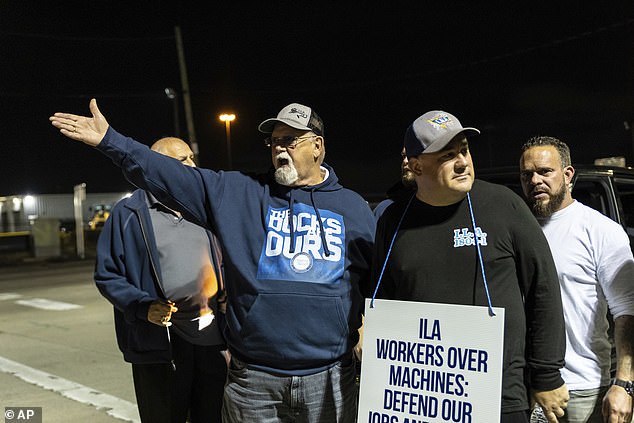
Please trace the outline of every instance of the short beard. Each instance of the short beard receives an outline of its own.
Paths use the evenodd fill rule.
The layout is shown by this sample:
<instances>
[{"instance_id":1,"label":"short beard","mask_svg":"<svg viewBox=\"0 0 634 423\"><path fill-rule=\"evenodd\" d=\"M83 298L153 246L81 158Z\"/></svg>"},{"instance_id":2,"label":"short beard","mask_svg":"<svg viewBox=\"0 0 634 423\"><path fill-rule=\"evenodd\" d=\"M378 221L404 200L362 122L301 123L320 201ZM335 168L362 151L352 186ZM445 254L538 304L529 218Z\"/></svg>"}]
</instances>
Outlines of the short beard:
<instances>
[{"instance_id":1,"label":"short beard","mask_svg":"<svg viewBox=\"0 0 634 423\"><path fill-rule=\"evenodd\" d=\"M275 157L276 162L282 159L286 160L287 164L279 167L275 170L274 177L277 183L281 185L290 187L295 185L299 178L297 170L294 165L291 157L287 152L282 152Z\"/></svg>"},{"instance_id":2,"label":"short beard","mask_svg":"<svg viewBox=\"0 0 634 423\"><path fill-rule=\"evenodd\" d=\"M550 217L553 213L559 209L565 198L566 194L566 186L564 181L560 187L553 195L549 196L549 200L546 204L532 199L530 204L534 215L539 218L546 218Z\"/></svg>"}]
</instances>

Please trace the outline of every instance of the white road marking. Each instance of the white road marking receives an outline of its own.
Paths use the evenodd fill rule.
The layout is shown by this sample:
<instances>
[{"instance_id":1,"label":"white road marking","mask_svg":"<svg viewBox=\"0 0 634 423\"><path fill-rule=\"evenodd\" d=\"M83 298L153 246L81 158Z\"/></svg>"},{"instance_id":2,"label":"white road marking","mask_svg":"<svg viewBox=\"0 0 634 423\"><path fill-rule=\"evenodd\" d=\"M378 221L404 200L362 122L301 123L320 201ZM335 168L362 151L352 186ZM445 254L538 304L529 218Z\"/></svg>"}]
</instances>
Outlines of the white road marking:
<instances>
[{"instance_id":1,"label":"white road marking","mask_svg":"<svg viewBox=\"0 0 634 423\"><path fill-rule=\"evenodd\" d=\"M13 293L0 293L0 301L14 300L15 299L20 298L23 296L21 294Z\"/></svg>"},{"instance_id":2,"label":"white road marking","mask_svg":"<svg viewBox=\"0 0 634 423\"><path fill-rule=\"evenodd\" d=\"M56 301L39 298L28 299L15 301L15 303L22 305L36 308L45 310L60 311L70 310L75 309L82 308L82 306L74 304Z\"/></svg>"},{"instance_id":3,"label":"white road marking","mask_svg":"<svg viewBox=\"0 0 634 423\"><path fill-rule=\"evenodd\" d=\"M80 384L27 366L0 356L0 371L13 375L27 382L57 393L67 398L86 404L94 406L97 410L105 410L107 414L115 418L126 421L136 423L140 423L140 419L136 405L127 401Z\"/></svg>"}]
</instances>

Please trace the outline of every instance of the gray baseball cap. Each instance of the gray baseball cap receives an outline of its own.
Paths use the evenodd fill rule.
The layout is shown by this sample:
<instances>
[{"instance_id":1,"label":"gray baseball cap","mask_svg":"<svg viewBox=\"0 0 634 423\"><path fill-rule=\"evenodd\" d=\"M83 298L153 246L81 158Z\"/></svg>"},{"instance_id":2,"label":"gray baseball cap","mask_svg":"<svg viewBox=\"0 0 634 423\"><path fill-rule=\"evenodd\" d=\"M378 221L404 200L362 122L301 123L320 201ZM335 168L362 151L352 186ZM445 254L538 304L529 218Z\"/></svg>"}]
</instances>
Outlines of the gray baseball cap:
<instances>
[{"instance_id":1,"label":"gray baseball cap","mask_svg":"<svg viewBox=\"0 0 634 423\"><path fill-rule=\"evenodd\" d=\"M455 137L460 134L467 136L481 134L478 129L471 127L463 127L457 118L451 114L443 111L436 110L427 112L418 118L407 128L404 139L404 145L407 157L414 157L424 153L433 153L441 150Z\"/></svg>"},{"instance_id":2,"label":"gray baseball cap","mask_svg":"<svg viewBox=\"0 0 634 423\"><path fill-rule=\"evenodd\" d=\"M272 133L276 123L283 123L293 128L301 130L311 131L318 135L323 136L324 126L322 119L309 107L296 103L291 103L282 109L275 118L266 119L259 125L258 130L263 133Z\"/></svg>"}]
</instances>

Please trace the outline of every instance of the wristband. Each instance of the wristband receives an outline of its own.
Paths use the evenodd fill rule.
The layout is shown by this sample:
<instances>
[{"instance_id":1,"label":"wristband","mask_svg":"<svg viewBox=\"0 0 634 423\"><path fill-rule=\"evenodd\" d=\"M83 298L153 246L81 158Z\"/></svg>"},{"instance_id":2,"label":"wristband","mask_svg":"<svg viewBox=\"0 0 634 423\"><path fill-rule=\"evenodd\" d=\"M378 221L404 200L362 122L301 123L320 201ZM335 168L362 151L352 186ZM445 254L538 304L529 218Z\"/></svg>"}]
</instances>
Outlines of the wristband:
<instances>
[{"instance_id":1,"label":"wristband","mask_svg":"<svg viewBox=\"0 0 634 423\"><path fill-rule=\"evenodd\" d=\"M634 398L634 382L632 381L627 381L619 379L614 379L612 384L615 385L619 386L625 389L626 393L630 395L630 396Z\"/></svg>"}]
</instances>

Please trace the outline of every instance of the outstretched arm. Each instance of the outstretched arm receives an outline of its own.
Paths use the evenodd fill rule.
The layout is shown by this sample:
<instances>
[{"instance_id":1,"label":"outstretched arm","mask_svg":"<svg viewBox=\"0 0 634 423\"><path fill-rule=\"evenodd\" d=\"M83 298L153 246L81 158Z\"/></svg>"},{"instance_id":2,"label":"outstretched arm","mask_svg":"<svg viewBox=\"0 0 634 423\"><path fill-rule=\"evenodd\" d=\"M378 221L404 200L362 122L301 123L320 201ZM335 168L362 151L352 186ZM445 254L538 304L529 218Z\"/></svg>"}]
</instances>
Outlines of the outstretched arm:
<instances>
[{"instance_id":1,"label":"outstretched arm","mask_svg":"<svg viewBox=\"0 0 634 423\"><path fill-rule=\"evenodd\" d=\"M88 117L65 113L56 113L49 118L53 126L59 129L62 134L71 139L82 142L93 147L97 146L101 141L107 132L109 125L105 118L101 113L98 107L95 99L91 99L89 106L92 117Z\"/></svg>"},{"instance_id":2,"label":"outstretched arm","mask_svg":"<svg viewBox=\"0 0 634 423\"><path fill-rule=\"evenodd\" d=\"M212 171L184 166L177 160L150 150L146 145L139 143L116 132L109 124L98 108L96 100L92 99L90 103L91 118L68 113L56 113L48 119L65 136L73 140L82 142L93 147L110 158L124 172L124 176L136 186L152 193L165 205L184 214L187 219L202 226L209 227L212 221L209 198L213 198L221 202L224 189L221 176ZM240 192L237 186L234 192Z\"/></svg>"}]
</instances>

